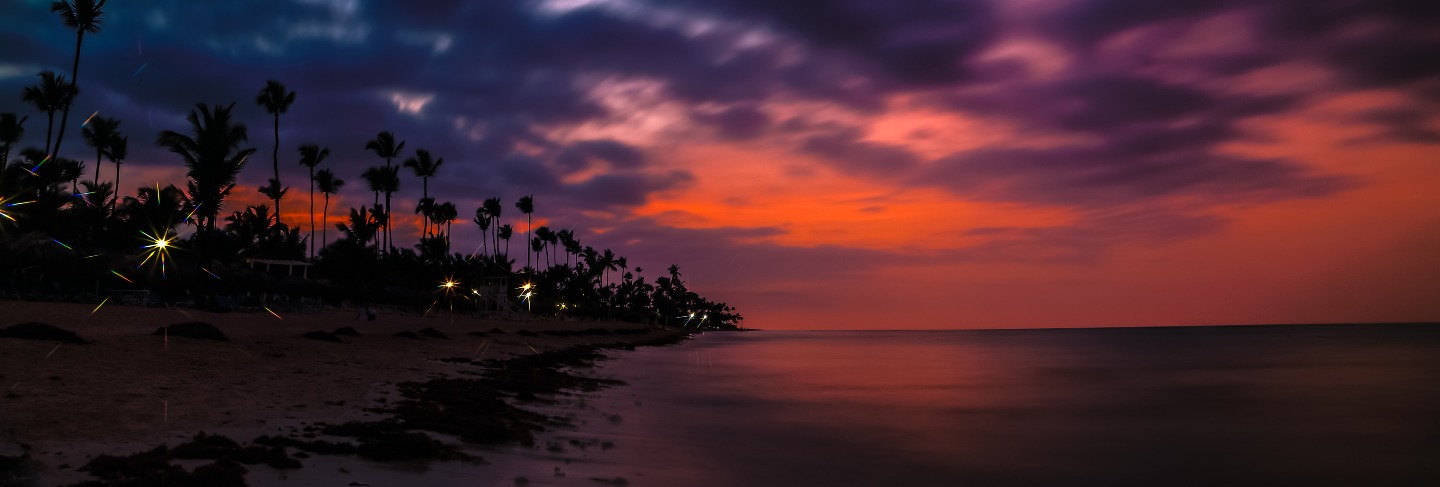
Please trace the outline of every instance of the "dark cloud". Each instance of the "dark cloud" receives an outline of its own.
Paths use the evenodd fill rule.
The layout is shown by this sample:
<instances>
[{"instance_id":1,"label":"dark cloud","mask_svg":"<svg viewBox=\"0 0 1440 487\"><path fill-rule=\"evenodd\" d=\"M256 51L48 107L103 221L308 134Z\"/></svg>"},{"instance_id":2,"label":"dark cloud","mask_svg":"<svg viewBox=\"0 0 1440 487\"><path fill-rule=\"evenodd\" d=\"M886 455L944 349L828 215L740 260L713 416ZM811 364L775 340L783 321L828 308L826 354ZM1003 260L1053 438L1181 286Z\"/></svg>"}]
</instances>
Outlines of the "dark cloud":
<instances>
[{"instance_id":1,"label":"dark cloud","mask_svg":"<svg viewBox=\"0 0 1440 487\"><path fill-rule=\"evenodd\" d=\"M968 76L965 61L989 44L996 33L993 11L988 2L959 0L951 1L926 0L899 3L876 0L849 0L845 1L811 0L778 2L759 0L720 0L686 3L696 10L769 26L821 51L836 51L861 63L856 69L863 71L869 70L891 82L909 86L930 86L964 81Z\"/></svg>"},{"instance_id":2,"label":"dark cloud","mask_svg":"<svg viewBox=\"0 0 1440 487\"><path fill-rule=\"evenodd\" d=\"M1436 111L1413 108L1389 108L1369 111L1360 115L1359 120L1366 123L1376 124L1383 128L1382 138L1388 140L1409 143L1432 144L1440 143L1440 130L1436 130L1431 122Z\"/></svg>"},{"instance_id":3,"label":"dark cloud","mask_svg":"<svg viewBox=\"0 0 1440 487\"><path fill-rule=\"evenodd\" d=\"M1209 153L1179 153L1145 157L1114 152L1111 148L1065 149L999 149L970 151L939 160L927 165L911 182L944 188L969 198L1073 206L1142 205L1151 200L1173 197L1195 198L1203 205L1269 201L1323 196L1352 187L1358 182L1346 177L1318 174L1302 165L1280 159L1253 159Z\"/></svg>"},{"instance_id":4,"label":"dark cloud","mask_svg":"<svg viewBox=\"0 0 1440 487\"><path fill-rule=\"evenodd\" d=\"M753 106L734 106L715 113L699 112L692 114L692 119L714 127L723 138L731 140L751 140L764 134L771 128L771 119L767 114Z\"/></svg>"},{"instance_id":5,"label":"dark cloud","mask_svg":"<svg viewBox=\"0 0 1440 487\"><path fill-rule=\"evenodd\" d=\"M967 231L966 236L985 237L981 244L948 252L944 258L958 261L1053 263L1075 264L1092 263L1101 260L1116 248L1126 246L1153 247L1213 233L1223 228L1229 220L1217 216L1163 208L1097 209L1081 212L1073 223L1041 227L980 227Z\"/></svg>"},{"instance_id":6,"label":"dark cloud","mask_svg":"<svg viewBox=\"0 0 1440 487\"><path fill-rule=\"evenodd\" d=\"M803 152L822 157L825 162L845 172L854 174L891 176L907 173L919 163L919 157L901 147L859 140L862 134L857 131L843 131L830 134L808 137L800 148Z\"/></svg>"}]
</instances>

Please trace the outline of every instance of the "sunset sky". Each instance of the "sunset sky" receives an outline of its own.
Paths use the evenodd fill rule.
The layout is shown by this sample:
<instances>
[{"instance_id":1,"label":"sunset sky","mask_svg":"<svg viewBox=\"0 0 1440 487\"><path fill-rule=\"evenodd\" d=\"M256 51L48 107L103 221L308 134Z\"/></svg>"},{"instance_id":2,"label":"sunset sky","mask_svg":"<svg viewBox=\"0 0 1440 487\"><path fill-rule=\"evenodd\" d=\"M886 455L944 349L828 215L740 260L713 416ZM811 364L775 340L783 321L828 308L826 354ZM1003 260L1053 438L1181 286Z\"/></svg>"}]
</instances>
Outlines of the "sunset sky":
<instances>
[{"instance_id":1,"label":"sunset sky","mask_svg":"<svg viewBox=\"0 0 1440 487\"><path fill-rule=\"evenodd\" d=\"M257 150L225 215L264 199L253 190L270 175L273 120L253 99L268 78L299 93L280 123L286 223L304 221L308 184L295 147L312 142L332 149L327 166L348 182L330 213L372 201L359 173L384 162L362 147L382 129L406 141L406 158L423 147L446 161L430 193L460 206L456 250L468 253L479 245L472 212L488 196L506 200L505 220L525 229L515 199L535 194L537 225L574 229L583 244L624 254L652 280L674 262L694 291L737 307L753 328L944 328L1440 320L1440 11L1440 2L1300 0L1179 2L1144 0L862 0L244 1L114 0L106 6L103 30L84 38L77 99L62 154L95 164L76 127L93 112L121 119L131 147L123 188L183 182L181 161L152 143L159 130L186 130L184 116L195 103L235 104ZM20 100L21 89L48 68L68 75L75 39L42 0L0 2L0 111L30 116L22 146L43 146L45 116ZM410 215L421 184L406 170L396 212ZM398 244L413 245L419 224L410 222ZM511 251L524 262L518 234Z\"/></svg>"}]
</instances>

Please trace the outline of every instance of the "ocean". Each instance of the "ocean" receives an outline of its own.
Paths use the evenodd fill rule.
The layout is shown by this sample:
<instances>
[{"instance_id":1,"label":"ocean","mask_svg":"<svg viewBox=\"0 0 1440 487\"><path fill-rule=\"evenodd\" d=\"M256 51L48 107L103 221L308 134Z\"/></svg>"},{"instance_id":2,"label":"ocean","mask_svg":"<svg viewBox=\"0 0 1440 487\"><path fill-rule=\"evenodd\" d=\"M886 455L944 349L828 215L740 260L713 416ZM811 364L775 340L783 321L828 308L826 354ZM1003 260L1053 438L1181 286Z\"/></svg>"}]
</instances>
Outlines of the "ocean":
<instances>
[{"instance_id":1,"label":"ocean","mask_svg":"<svg viewBox=\"0 0 1440 487\"><path fill-rule=\"evenodd\" d=\"M412 480L433 485L532 485L724 486L1205 485L1440 485L1440 325L1344 325L981 331L775 331L703 334L681 345L616 352L591 373L624 380L627 385L565 398L546 412L569 416L577 428L546 433L535 447L482 452L491 465L460 470L446 466L413 472Z\"/></svg>"}]
</instances>

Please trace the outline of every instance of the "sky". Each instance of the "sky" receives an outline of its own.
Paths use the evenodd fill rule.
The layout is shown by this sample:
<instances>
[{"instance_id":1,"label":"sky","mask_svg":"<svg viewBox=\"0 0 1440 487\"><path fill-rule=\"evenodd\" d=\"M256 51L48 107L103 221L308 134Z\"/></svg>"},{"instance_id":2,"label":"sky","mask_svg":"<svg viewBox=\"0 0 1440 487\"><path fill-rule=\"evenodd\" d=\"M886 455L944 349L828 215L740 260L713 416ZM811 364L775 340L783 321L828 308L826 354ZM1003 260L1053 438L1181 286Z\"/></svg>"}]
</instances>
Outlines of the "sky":
<instances>
[{"instance_id":1,"label":"sky","mask_svg":"<svg viewBox=\"0 0 1440 487\"><path fill-rule=\"evenodd\" d=\"M298 94L280 127L281 178L293 189L282 204L286 222L308 220L307 176L295 148L311 142L332 150L326 166L348 183L332 202L332 216L372 200L358 174L384 162L362 147L381 130L446 160L429 192L461 208L454 235L459 252L480 245L472 211L488 196L506 200L505 222L526 227L513 201L534 194L537 225L574 229L582 244L615 250L652 280L675 263L692 290L740 308L747 326L770 329L918 329L1406 321L1440 321L1440 29L1440 2L1308 0L1160 2L1149 0L603 0L378 2L354 0L114 1L108 3L101 32L85 36L72 123L93 113L118 118L131 141L124 186L184 181L180 160L152 143L159 130L185 130L184 116L197 103L234 105L256 149L226 214L265 199L254 190L270 176L273 118L253 101L266 80L277 79ZM0 111L30 116L25 145L43 145L44 116L21 102L20 93L44 69L69 74L76 38L40 0L0 2ZM407 172L395 197L397 213L414 206L422 185ZM94 158L72 126L61 155ZM397 222L397 244L414 244L418 222Z\"/></svg>"}]
</instances>

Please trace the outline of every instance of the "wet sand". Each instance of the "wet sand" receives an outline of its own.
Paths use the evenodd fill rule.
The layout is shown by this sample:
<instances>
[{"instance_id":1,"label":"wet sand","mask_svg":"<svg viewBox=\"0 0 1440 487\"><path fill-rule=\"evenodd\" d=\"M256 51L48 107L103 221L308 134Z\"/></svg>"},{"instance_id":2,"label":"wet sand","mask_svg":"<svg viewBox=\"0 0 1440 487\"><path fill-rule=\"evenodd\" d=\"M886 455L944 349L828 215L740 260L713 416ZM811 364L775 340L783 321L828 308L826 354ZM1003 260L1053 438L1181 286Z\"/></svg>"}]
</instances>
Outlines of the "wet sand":
<instances>
[{"instance_id":1,"label":"wet sand","mask_svg":"<svg viewBox=\"0 0 1440 487\"><path fill-rule=\"evenodd\" d=\"M47 323L75 332L93 343L81 345L0 337L0 457L27 452L39 465L42 486L86 480L90 477L74 470L99 453L126 454L165 444L175 445L201 431L223 434L243 442L262 434L285 434L315 422L378 421L385 415L365 410L400 400L395 387L399 383L474 374L476 365L439 361L461 357L473 359L509 358L602 341L632 343L655 339L661 332L627 335L581 336L519 336L519 330L645 329L644 325L626 323L540 320L515 322L432 315L428 317L381 315L377 321L357 321L354 312L334 311L307 314L215 313L201 311L106 306L91 314L93 306L80 304L0 301L0 327L27 322ZM150 335L160 326L192 321L212 323L231 339L227 342ZM339 343L302 338L301 333L352 326L362 335ZM392 334L428 328L441 330L449 338L407 339ZM505 334L468 335L493 329L505 330Z\"/></svg>"}]
</instances>

